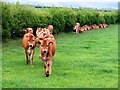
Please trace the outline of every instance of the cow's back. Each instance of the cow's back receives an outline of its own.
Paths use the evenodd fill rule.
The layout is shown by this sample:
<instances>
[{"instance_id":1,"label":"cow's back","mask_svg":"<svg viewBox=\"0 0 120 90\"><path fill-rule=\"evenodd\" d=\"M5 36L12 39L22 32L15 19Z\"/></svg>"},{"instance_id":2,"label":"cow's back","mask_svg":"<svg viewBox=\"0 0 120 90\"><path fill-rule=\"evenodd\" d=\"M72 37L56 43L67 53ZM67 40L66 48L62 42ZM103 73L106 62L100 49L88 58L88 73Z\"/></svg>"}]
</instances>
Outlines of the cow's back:
<instances>
[{"instance_id":1,"label":"cow's back","mask_svg":"<svg viewBox=\"0 0 120 90\"><path fill-rule=\"evenodd\" d=\"M54 43L50 45L49 48L49 53L52 53L52 56L54 56L56 51L56 43L55 39L51 42Z\"/></svg>"},{"instance_id":2,"label":"cow's back","mask_svg":"<svg viewBox=\"0 0 120 90\"><path fill-rule=\"evenodd\" d=\"M52 48L53 48L53 53L52 51L53 57L56 51L56 41L54 40Z\"/></svg>"}]
</instances>

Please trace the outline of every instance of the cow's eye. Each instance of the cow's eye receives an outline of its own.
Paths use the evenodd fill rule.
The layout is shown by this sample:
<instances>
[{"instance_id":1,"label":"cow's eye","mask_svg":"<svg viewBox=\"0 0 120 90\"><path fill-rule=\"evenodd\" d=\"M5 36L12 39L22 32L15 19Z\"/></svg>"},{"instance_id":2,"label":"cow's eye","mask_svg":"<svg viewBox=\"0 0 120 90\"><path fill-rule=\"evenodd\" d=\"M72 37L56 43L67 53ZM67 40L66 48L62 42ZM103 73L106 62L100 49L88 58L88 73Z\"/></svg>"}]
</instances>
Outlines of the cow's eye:
<instances>
[{"instance_id":1,"label":"cow's eye","mask_svg":"<svg viewBox=\"0 0 120 90\"><path fill-rule=\"evenodd\" d=\"M38 44L41 44L41 42L38 42Z\"/></svg>"},{"instance_id":2,"label":"cow's eye","mask_svg":"<svg viewBox=\"0 0 120 90\"><path fill-rule=\"evenodd\" d=\"M33 41L34 41L34 40L33 39Z\"/></svg>"}]
</instances>

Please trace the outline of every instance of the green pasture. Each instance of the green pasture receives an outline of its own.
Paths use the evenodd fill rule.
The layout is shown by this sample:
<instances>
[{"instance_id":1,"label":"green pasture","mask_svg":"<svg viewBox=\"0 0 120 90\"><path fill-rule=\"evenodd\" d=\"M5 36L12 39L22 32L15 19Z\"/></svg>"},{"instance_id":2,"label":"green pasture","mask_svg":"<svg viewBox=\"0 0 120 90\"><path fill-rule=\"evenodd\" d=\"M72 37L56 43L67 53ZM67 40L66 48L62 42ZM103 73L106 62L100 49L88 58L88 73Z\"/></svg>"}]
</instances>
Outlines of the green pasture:
<instances>
[{"instance_id":1,"label":"green pasture","mask_svg":"<svg viewBox=\"0 0 120 90\"><path fill-rule=\"evenodd\" d=\"M72 32L66 33L60 33L57 37L56 35L57 49L56 54L55 54L53 62L52 73L49 77L45 77L43 73L44 71L42 60L39 57L39 51L38 44L35 49L34 62L34 67L32 68L31 69L30 65L26 65L25 60L25 55L24 50L21 44L21 39L13 40L9 39L9 40L3 42L2 47L2 88L117 88L118 86L118 26L116 23L115 25L111 25L107 28L101 29L96 29L89 31L85 31L85 32L78 35L76 35Z\"/></svg>"}]
</instances>

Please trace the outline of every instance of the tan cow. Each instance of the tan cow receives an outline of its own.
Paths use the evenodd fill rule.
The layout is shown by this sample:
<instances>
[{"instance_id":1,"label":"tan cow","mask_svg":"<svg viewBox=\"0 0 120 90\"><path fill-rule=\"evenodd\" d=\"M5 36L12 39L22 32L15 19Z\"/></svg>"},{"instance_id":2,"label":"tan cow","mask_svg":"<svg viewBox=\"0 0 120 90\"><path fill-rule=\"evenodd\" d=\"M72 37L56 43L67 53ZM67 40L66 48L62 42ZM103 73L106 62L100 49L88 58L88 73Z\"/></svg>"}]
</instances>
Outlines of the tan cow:
<instances>
[{"instance_id":1,"label":"tan cow","mask_svg":"<svg viewBox=\"0 0 120 90\"><path fill-rule=\"evenodd\" d=\"M91 30L93 28L90 26L88 26L88 30Z\"/></svg>"},{"instance_id":2,"label":"tan cow","mask_svg":"<svg viewBox=\"0 0 120 90\"><path fill-rule=\"evenodd\" d=\"M88 25L85 25L81 27L85 30L84 31L88 30Z\"/></svg>"},{"instance_id":3,"label":"tan cow","mask_svg":"<svg viewBox=\"0 0 120 90\"><path fill-rule=\"evenodd\" d=\"M27 34L25 33L29 33L33 34L33 29L31 28L25 28L27 29L23 29L24 33Z\"/></svg>"},{"instance_id":4,"label":"tan cow","mask_svg":"<svg viewBox=\"0 0 120 90\"><path fill-rule=\"evenodd\" d=\"M79 34L80 27L80 23L76 23L73 29L77 35L78 34Z\"/></svg>"},{"instance_id":5,"label":"tan cow","mask_svg":"<svg viewBox=\"0 0 120 90\"><path fill-rule=\"evenodd\" d=\"M46 77L50 76L48 75L51 74L52 68L52 63L53 57L56 51L56 42L54 37L53 35L51 39L51 35L50 37L45 38L42 40L39 39L38 43L39 43L40 56L44 64L44 73L46 76ZM48 70L47 68L48 66Z\"/></svg>"},{"instance_id":6,"label":"tan cow","mask_svg":"<svg viewBox=\"0 0 120 90\"><path fill-rule=\"evenodd\" d=\"M79 33L82 33L84 30L85 29L81 27L79 30Z\"/></svg>"},{"instance_id":7,"label":"tan cow","mask_svg":"<svg viewBox=\"0 0 120 90\"><path fill-rule=\"evenodd\" d=\"M109 26L107 25L109 24L104 23L103 26L104 28Z\"/></svg>"},{"instance_id":8,"label":"tan cow","mask_svg":"<svg viewBox=\"0 0 120 90\"><path fill-rule=\"evenodd\" d=\"M29 60L30 61L30 65L33 66L33 60L35 45L36 47L35 36L34 35L30 33L26 33L23 38L22 41L22 45L25 51L26 57L26 61L27 65Z\"/></svg>"},{"instance_id":9,"label":"tan cow","mask_svg":"<svg viewBox=\"0 0 120 90\"><path fill-rule=\"evenodd\" d=\"M92 29L95 29L96 28L96 24L92 24L94 25L91 25Z\"/></svg>"},{"instance_id":10,"label":"tan cow","mask_svg":"<svg viewBox=\"0 0 120 90\"><path fill-rule=\"evenodd\" d=\"M100 27L95 24L94 24L90 26L94 29L98 29Z\"/></svg>"},{"instance_id":11,"label":"tan cow","mask_svg":"<svg viewBox=\"0 0 120 90\"><path fill-rule=\"evenodd\" d=\"M54 33L53 32L53 25L48 25L47 29L50 31L50 34Z\"/></svg>"},{"instance_id":12,"label":"tan cow","mask_svg":"<svg viewBox=\"0 0 120 90\"><path fill-rule=\"evenodd\" d=\"M103 28L103 25L101 24L99 24L99 28Z\"/></svg>"}]
</instances>

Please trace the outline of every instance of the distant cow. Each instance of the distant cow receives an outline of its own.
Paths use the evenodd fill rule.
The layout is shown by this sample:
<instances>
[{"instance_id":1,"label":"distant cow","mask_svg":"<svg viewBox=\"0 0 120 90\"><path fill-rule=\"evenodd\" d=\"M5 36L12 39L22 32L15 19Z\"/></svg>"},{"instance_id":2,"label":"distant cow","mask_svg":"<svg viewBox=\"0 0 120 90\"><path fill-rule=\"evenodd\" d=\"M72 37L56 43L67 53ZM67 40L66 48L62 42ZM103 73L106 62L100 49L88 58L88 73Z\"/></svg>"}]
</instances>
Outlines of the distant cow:
<instances>
[{"instance_id":1,"label":"distant cow","mask_svg":"<svg viewBox=\"0 0 120 90\"><path fill-rule=\"evenodd\" d=\"M81 27L85 30L84 31L88 30L88 25L85 25Z\"/></svg>"},{"instance_id":2,"label":"distant cow","mask_svg":"<svg viewBox=\"0 0 120 90\"><path fill-rule=\"evenodd\" d=\"M92 24L94 25L91 25L92 29L95 29L96 28L96 24Z\"/></svg>"},{"instance_id":3,"label":"distant cow","mask_svg":"<svg viewBox=\"0 0 120 90\"><path fill-rule=\"evenodd\" d=\"M91 30L92 29L91 26L87 26L87 30Z\"/></svg>"},{"instance_id":4,"label":"distant cow","mask_svg":"<svg viewBox=\"0 0 120 90\"><path fill-rule=\"evenodd\" d=\"M53 25L48 25L47 29L50 31L50 34L54 33L53 32Z\"/></svg>"},{"instance_id":5,"label":"distant cow","mask_svg":"<svg viewBox=\"0 0 120 90\"><path fill-rule=\"evenodd\" d=\"M36 47L35 36L34 35L30 33L26 33L23 38L22 41L22 45L24 48L26 56L26 61L27 65L29 60L30 61L30 65L33 66L33 60L35 45Z\"/></svg>"},{"instance_id":6,"label":"distant cow","mask_svg":"<svg viewBox=\"0 0 120 90\"><path fill-rule=\"evenodd\" d=\"M107 25L109 24L104 24L106 23L102 24L104 28L109 26Z\"/></svg>"},{"instance_id":7,"label":"distant cow","mask_svg":"<svg viewBox=\"0 0 120 90\"><path fill-rule=\"evenodd\" d=\"M103 28L103 25L101 24L99 24L99 28Z\"/></svg>"},{"instance_id":8,"label":"distant cow","mask_svg":"<svg viewBox=\"0 0 120 90\"><path fill-rule=\"evenodd\" d=\"M76 24L73 29L76 33L77 34L79 34L80 27L80 23L76 23Z\"/></svg>"},{"instance_id":9,"label":"distant cow","mask_svg":"<svg viewBox=\"0 0 120 90\"><path fill-rule=\"evenodd\" d=\"M79 30L79 33L82 33L84 30L85 29L81 27Z\"/></svg>"},{"instance_id":10,"label":"distant cow","mask_svg":"<svg viewBox=\"0 0 120 90\"><path fill-rule=\"evenodd\" d=\"M95 24L94 24L90 26L93 28L91 29L98 29L100 27Z\"/></svg>"},{"instance_id":11,"label":"distant cow","mask_svg":"<svg viewBox=\"0 0 120 90\"><path fill-rule=\"evenodd\" d=\"M99 26L95 26L96 29L99 29Z\"/></svg>"}]
</instances>

